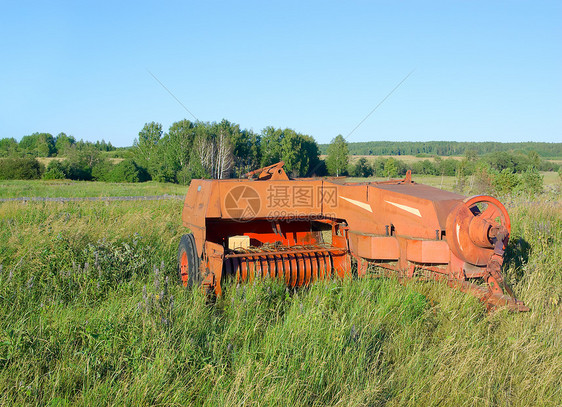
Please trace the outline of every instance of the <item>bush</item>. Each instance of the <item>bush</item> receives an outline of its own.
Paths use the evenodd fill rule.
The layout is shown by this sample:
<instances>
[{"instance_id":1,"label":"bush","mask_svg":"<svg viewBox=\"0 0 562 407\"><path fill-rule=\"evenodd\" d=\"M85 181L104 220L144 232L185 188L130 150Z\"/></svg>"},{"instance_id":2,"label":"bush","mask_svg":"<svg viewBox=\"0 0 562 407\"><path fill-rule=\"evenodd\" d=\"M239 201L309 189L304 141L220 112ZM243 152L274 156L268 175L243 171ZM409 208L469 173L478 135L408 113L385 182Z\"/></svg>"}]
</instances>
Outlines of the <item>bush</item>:
<instances>
[{"instance_id":1,"label":"bush","mask_svg":"<svg viewBox=\"0 0 562 407\"><path fill-rule=\"evenodd\" d=\"M365 157L360 157L354 165L351 171L351 174L355 177L368 177L372 176L374 172L372 167Z\"/></svg>"},{"instance_id":2,"label":"bush","mask_svg":"<svg viewBox=\"0 0 562 407\"><path fill-rule=\"evenodd\" d=\"M150 177L147 171L143 168L137 165L133 160L127 159L114 166L114 167L109 174L108 181L113 182L143 182L148 181Z\"/></svg>"},{"instance_id":3,"label":"bush","mask_svg":"<svg viewBox=\"0 0 562 407\"><path fill-rule=\"evenodd\" d=\"M189 167L185 166L187 167L184 167L176 173L176 179L179 184L184 185L189 185L191 181L192 177L192 175Z\"/></svg>"},{"instance_id":4,"label":"bush","mask_svg":"<svg viewBox=\"0 0 562 407\"><path fill-rule=\"evenodd\" d=\"M65 179L66 175L64 171L64 166L60 161L56 160L50 162L45 173L44 173L42 178L45 180L61 179Z\"/></svg>"},{"instance_id":5,"label":"bush","mask_svg":"<svg viewBox=\"0 0 562 407\"><path fill-rule=\"evenodd\" d=\"M386 161L385 158L381 157L377 157L374 161L372 165L373 171L374 171L374 175L378 177L383 177L384 175L384 169Z\"/></svg>"},{"instance_id":6,"label":"bush","mask_svg":"<svg viewBox=\"0 0 562 407\"><path fill-rule=\"evenodd\" d=\"M521 174L521 182L518 188L523 192L528 194L535 195L541 193L543 189L543 177L537 169L533 167L531 167Z\"/></svg>"},{"instance_id":7,"label":"bush","mask_svg":"<svg viewBox=\"0 0 562 407\"><path fill-rule=\"evenodd\" d=\"M459 162L457 159L449 158L444 160L436 157L435 161L436 163L438 175L452 176L456 175ZM465 175L469 175L467 172Z\"/></svg>"},{"instance_id":8,"label":"bush","mask_svg":"<svg viewBox=\"0 0 562 407\"><path fill-rule=\"evenodd\" d=\"M494 186L494 175L490 171L488 167L484 166L480 166L475 172L473 176L473 180L472 193L477 194L485 194L487 195L495 193Z\"/></svg>"},{"instance_id":9,"label":"bush","mask_svg":"<svg viewBox=\"0 0 562 407\"><path fill-rule=\"evenodd\" d=\"M85 162L77 159L71 158L73 159L68 159L63 162L63 167L66 178L74 180L92 180L92 168Z\"/></svg>"},{"instance_id":10,"label":"bush","mask_svg":"<svg viewBox=\"0 0 562 407\"><path fill-rule=\"evenodd\" d=\"M122 183L120 182L144 182L150 180L150 177L145 168L139 166L136 162L130 159L126 159L117 164L113 164L106 160L104 160L95 165L92 170L92 178L98 181Z\"/></svg>"},{"instance_id":11,"label":"bush","mask_svg":"<svg viewBox=\"0 0 562 407\"><path fill-rule=\"evenodd\" d=\"M412 165L412 172L416 174L433 175L439 175L438 171L434 164L434 163L429 160L426 159L426 160L414 162Z\"/></svg>"},{"instance_id":12,"label":"bush","mask_svg":"<svg viewBox=\"0 0 562 407\"><path fill-rule=\"evenodd\" d=\"M44 166L38 162L35 158L4 158L0 160L0 179L4 180L13 179L20 179L24 180L31 179L39 179L44 171Z\"/></svg>"},{"instance_id":13,"label":"bush","mask_svg":"<svg viewBox=\"0 0 562 407\"><path fill-rule=\"evenodd\" d=\"M110 174L113 169L116 166L107 160L103 160L98 163L92 168L92 176L93 180L100 181L108 182L109 180Z\"/></svg>"},{"instance_id":14,"label":"bush","mask_svg":"<svg viewBox=\"0 0 562 407\"><path fill-rule=\"evenodd\" d=\"M493 178L493 183L494 187L498 194L503 195L510 194L514 192L521 182L518 176L509 169L505 167L502 171Z\"/></svg>"}]
</instances>

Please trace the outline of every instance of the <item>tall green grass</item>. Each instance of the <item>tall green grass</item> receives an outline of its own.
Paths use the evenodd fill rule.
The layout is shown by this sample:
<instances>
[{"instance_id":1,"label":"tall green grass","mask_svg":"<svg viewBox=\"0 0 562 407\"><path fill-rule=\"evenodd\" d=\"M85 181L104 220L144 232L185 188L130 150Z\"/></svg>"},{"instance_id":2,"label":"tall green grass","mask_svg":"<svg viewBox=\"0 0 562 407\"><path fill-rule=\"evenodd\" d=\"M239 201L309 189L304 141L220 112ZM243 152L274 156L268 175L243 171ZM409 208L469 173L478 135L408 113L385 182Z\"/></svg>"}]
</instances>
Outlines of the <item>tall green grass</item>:
<instances>
[{"instance_id":1,"label":"tall green grass","mask_svg":"<svg viewBox=\"0 0 562 407\"><path fill-rule=\"evenodd\" d=\"M291 290L274 281L239 286L232 282L226 284L224 296L211 306L198 290L187 291L177 284L175 254L180 236L187 231L181 226L181 201L142 202L0 203L0 405L370 405L474 405L553 406L562 405L562 208L559 199L526 202L519 199L507 203L512 219L512 237L506 261L506 275L519 297L531 307L530 313L514 314L502 311L488 315L475 299L438 283L410 282L402 285L392 278L320 282L306 289Z\"/></svg>"}]
</instances>

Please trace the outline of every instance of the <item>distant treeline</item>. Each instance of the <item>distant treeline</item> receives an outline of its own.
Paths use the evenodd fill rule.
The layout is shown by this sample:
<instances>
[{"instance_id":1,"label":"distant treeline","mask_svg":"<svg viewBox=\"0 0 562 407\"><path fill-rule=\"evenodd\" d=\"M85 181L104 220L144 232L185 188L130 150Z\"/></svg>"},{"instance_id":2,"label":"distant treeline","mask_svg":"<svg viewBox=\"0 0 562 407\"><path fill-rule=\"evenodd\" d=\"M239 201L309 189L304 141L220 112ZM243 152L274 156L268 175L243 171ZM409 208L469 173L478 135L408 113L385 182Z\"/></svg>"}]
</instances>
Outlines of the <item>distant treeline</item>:
<instances>
[{"instance_id":1,"label":"distant treeline","mask_svg":"<svg viewBox=\"0 0 562 407\"><path fill-rule=\"evenodd\" d=\"M91 148L101 152L108 152L118 150L111 143L104 140L95 142L95 143L82 140L78 141L72 136L62 132L55 136L49 133L37 133L22 137L19 143L13 138L4 138L0 139L0 157L46 157L65 156L71 153L71 150L76 149Z\"/></svg>"},{"instance_id":2,"label":"distant treeline","mask_svg":"<svg viewBox=\"0 0 562 407\"><path fill-rule=\"evenodd\" d=\"M515 174L523 173L531 168L540 171L560 171L560 165L543 159L536 152L532 151L527 154L506 152L496 152L479 156L475 154L469 154L460 159L436 157L424 159L413 162L406 162L397 157L377 157L371 160L362 157L347 166L347 174L356 177L389 177L404 176L409 169L415 174L425 175L466 176L472 175L483 168L497 172L505 171Z\"/></svg>"},{"instance_id":3,"label":"distant treeline","mask_svg":"<svg viewBox=\"0 0 562 407\"><path fill-rule=\"evenodd\" d=\"M521 174L531 169L535 171L557 171L560 167L557 163L546 161L544 157L562 157L562 143L469 143L447 142L385 142L347 143L341 135L333 139L329 150L326 145L319 146L313 137L292 130L267 127L258 133L226 120L219 122L194 122L182 120L172 124L166 132L158 122L145 123L131 147L118 149L103 140L95 142L76 141L74 137L61 133L55 137L48 133L36 133L23 137L19 143L13 138L0 139L0 179L65 179L116 182L140 182L150 180L188 184L192 178L222 178L239 177L249 171L281 161L285 161L285 170L292 176L352 175L358 177L382 176L387 177L401 176L411 169L413 173L432 175L468 176L485 167L498 173L504 171L515 174ZM413 155L426 158L413 163L402 162L399 157L368 159L363 158L353 163L349 163L349 155ZM52 157L46 168L36 157ZM320 159L320 153L328 153L326 160ZM462 156L461 160L441 156Z\"/></svg>"},{"instance_id":4,"label":"distant treeline","mask_svg":"<svg viewBox=\"0 0 562 407\"><path fill-rule=\"evenodd\" d=\"M562 143L531 142L511 143L489 142L465 142L443 141L415 142L374 141L368 142L349 142L348 145L350 155L398 155L431 156L435 155L440 156L460 156L464 155L468 152L472 152L478 155L482 155L495 152L503 152L507 151L528 153L534 151L544 158L557 158L562 157ZM321 154L327 154L329 144L319 144Z\"/></svg>"}]
</instances>

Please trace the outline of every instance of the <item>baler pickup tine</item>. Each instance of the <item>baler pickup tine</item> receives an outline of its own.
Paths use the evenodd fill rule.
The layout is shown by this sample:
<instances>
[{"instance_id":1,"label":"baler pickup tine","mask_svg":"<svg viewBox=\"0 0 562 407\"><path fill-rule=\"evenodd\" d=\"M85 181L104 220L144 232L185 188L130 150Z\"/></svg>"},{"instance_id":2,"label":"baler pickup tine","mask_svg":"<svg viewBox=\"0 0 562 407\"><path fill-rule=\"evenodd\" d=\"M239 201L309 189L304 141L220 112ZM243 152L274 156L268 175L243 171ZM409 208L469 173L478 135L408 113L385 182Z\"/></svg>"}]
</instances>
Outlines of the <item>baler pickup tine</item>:
<instances>
[{"instance_id":1,"label":"baler pickup tine","mask_svg":"<svg viewBox=\"0 0 562 407\"><path fill-rule=\"evenodd\" d=\"M457 288L461 291L472 295L478 298L481 302L485 303L489 310L494 310L505 307L511 311L518 312L525 312L530 311L530 308L521 301L512 296L499 293L493 293L490 289L467 281L457 282L453 280L451 286Z\"/></svg>"}]
</instances>

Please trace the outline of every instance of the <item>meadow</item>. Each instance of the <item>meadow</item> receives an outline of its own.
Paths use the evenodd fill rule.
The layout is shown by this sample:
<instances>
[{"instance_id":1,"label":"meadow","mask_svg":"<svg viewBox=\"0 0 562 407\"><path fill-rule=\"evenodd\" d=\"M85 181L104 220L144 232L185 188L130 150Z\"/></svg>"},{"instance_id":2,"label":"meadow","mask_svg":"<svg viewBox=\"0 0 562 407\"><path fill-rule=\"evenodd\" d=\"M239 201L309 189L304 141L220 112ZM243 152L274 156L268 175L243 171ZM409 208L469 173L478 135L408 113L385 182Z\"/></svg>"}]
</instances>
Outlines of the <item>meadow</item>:
<instances>
[{"instance_id":1,"label":"meadow","mask_svg":"<svg viewBox=\"0 0 562 407\"><path fill-rule=\"evenodd\" d=\"M171 183L162 183L151 181L140 183L114 183L83 181L63 180L0 180L0 199L7 198L30 197L98 197L121 196L138 196L173 195L185 195L188 187Z\"/></svg>"},{"instance_id":2,"label":"meadow","mask_svg":"<svg viewBox=\"0 0 562 407\"><path fill-rule=\"evenodd\" d=\"M305 289L289 290L274 280L248 285L226 284L225 295L210 305L198 290L187 291L177 283L176 249L181 235L188 232L181 224L182 200L130 202L0 202L0 405L215 405L468 406L562 406L562 207L559 190L535 198L519 197L503 198L512 218L512 235L506 256L505 275L519 298L532 308L529 313L488 312L473 298L439 283L375 278L321 282ZM53 185L43 182L3 182L1 188L3 197L51 194L46 196L69 196L152 195L185 193L186 187L152 184L61 183Z\"/></svg>"}]
</instances>

